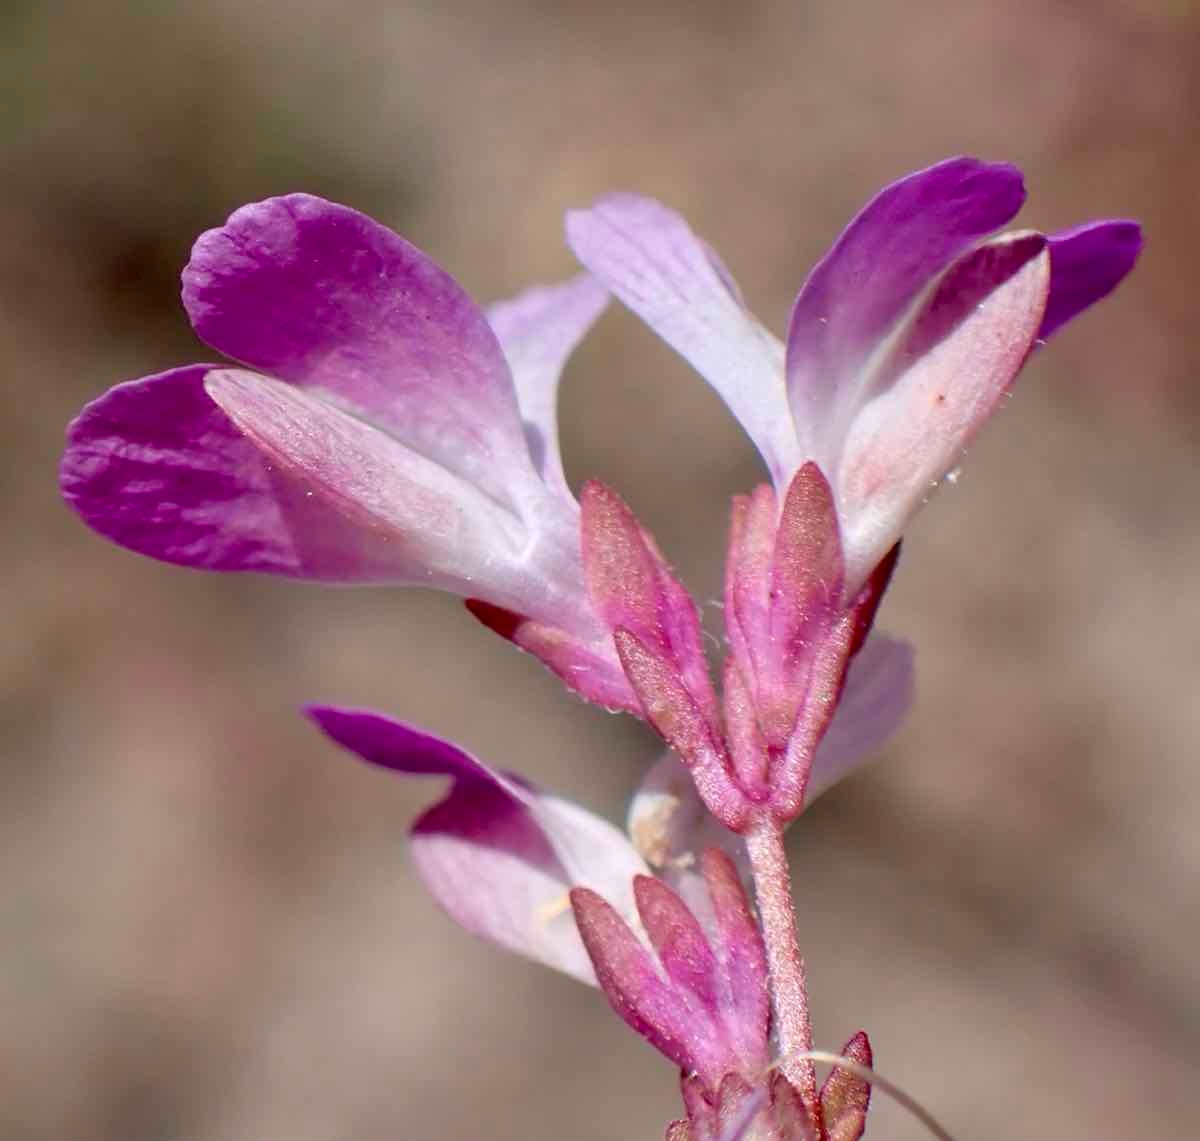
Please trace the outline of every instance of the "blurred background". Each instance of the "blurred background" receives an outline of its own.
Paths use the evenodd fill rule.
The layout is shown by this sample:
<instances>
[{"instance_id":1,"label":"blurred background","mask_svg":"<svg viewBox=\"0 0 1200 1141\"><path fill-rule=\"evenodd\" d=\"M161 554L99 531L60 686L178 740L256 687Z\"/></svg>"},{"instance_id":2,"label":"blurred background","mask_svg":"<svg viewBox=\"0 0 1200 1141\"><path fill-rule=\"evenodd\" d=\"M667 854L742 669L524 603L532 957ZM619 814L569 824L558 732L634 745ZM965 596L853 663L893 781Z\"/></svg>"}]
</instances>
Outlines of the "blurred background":
<instances>
[{"instance_id":1,"label":"blurred background","mask_svg":"<svg viewBox=\"0 0 1200 1141\"><path fill-rule=\"evenodd\" d=\"M476 626L453 600L411 591L339 591L183 571L142 560L93 537L57 500L54 474L66 420L113 382L212 355L193 340L177 296L191 240L245 201L300 188L353 204L407 234L484 301L572 273L561 212L614 187L650 192L677 206L726 258L754 309L780 332L803 275L857 208L887 180L962 150L1022 165L1032 194L1023 220L1048 229L1107 214L1142 218L1150 246L1132 281L1038 356L1005 409L913 532L881 625L918 644L919 700L905 729L876 763L820 801L793 832L797 886L820 1044L834 1049L860 1025L871 1031L881 1070L926 1102L960 1138L1190 1136L1200 1130L1200 965L1200 701L1198 263L1200 256L1200 9L1185 0L1018 0L989 6L776 0L563 4L540 2L6 0L0 10L0 307L4 637L0 644L0 1136L15 1141L498 1139L594 1141L659 1137L678 1105L672 1069L617 1021L597 994L477 943L444 919L418 888L404 848L407 821L439 791L372 772L330 747L295 712L306 699L373 705L420 722L615 818L657 748L640 726L568 700L543 670ZM615 308L568 367L560 415L569 475L611 479L653 529L699 598L718 597L728 497L762 478L754 453L714 395L629 314ZM880 1100L871 1137L921 1135Z\"/></svg>"}]
</instances>

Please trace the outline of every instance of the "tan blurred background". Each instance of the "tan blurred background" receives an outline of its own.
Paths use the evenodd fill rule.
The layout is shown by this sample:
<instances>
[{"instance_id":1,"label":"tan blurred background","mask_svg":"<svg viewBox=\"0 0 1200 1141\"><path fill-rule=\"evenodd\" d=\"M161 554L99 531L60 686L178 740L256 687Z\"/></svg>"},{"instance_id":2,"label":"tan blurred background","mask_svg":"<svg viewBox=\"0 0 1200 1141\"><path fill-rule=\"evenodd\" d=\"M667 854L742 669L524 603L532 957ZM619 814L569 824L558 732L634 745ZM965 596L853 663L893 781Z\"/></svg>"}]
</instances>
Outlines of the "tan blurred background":
<instances>
[{"instance_id":1,"label":"tan blurred background","mask_svg":"<svg viewBox=\"0 0 1200 1141\"><path fill-rule=\"evenodd\" d=\"M0 9L0 291L4 628L0 654L0 1137L13 1140L620 1141L657 1138L678 1104L670 1067L619 1025L596 994L478 944L444 920L418 889L404 849L406 822L436 791L360 767L324 743L295 713L309 698L376 706L427 725L616 817L656 746L638 726L569 701L542 670L475 626L451 599L393 591L338 592L243 577L209 577L140 560L93 537L57 501L53 474L66 419L112 382L203 357L178 305L177 277L193 237L247 200L300 188L352 203L405 232L484 300L572 272L560 235L562 210L614 187L654 193L682 210L724 255L757 311L780 330L801 277L852 213L884 181L958 151L1018 162L1029 177L1028 223L1051 228L1110 213L1143 218L1151 246L1132 282L1035 361L1011 403L913 533L882 624L919 644L920 698L906 729L877 764L826 797L795 831L795 857L819 1038L829 1048L865 1025L883 1071L925 1100L962 1139L1189 1137L1200 1131L1200 899L1199 537L1197 532L1200 9L1186 0L1021 0L988 6L765 0L616 4L110 0L7 0ZM700 598L716 596L728 496L760 479L754 454L714 395L627 313L615 311L570 365L562 402L568 471L612 479L647 520ZM917 1138L918 1130L881 1102L871 1137Z\"/></svg>"}]
</instances>

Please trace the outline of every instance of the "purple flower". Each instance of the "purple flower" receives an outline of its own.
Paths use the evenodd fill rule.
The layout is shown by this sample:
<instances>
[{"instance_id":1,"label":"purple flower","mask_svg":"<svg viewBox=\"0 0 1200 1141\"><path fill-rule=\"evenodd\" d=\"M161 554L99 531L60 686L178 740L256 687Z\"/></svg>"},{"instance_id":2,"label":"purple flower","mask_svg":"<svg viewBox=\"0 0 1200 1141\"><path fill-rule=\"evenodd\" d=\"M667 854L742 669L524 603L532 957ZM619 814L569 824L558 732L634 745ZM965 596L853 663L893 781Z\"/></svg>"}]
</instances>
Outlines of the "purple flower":
<instances>
[{"instance_id":1,"label":"purple flower","mask_svg":"<svg viewBox=\"0 0 1200 1141\"><path fill-rule=\"evenodd\" d=\"M572 917L568 893L575 886L585 886L603 895L626 916L634 917L633 881L649 870L622 830L579 806L536 788L515 775L498 772L449 742L407 724L370 711L312 705L307 712L332 740L372 764L404 775L452 778L449 793L416 819L409 836L417 873L435 900L462 927L509 950L594 985L595 976Z\"/></svg>"},{"instance_id":2,"label":"purple flower","mask_svg":"<svg viewBox=\"0 0 1200 1141\"><path fill-rule=\"evenodd\" d=\"M447 274L399 236L352 210L302 194L249 205L199 239L184 275L184 306L202 339L244 366L194 365L120 385L87 407L73 425L62 467L63 493L92 527L125 546L168 561L215 570L249 570L341 583L372 582L429 585L461 594L475 617L538 657L589 701L644 714L584 588L576 503L563 479L553 407L561 366L604 306L605 289L590 277L535 291L484 314ZM982 240L1021 205L1020 176L1012 169L959 158L911 176L883 191L855 220L810 277L795 306L786 351L747 314L727 273L678 217L649 200L619 195L568 218L569 240L597 277L650 320L719 390L765 454L779 505L804 461L816 462L833 489L848 597L866 582L927 490L944 472L1005 390L1037 335L1046 336L1116 283L1133 262L1141 238L1134 223L1103 222L1049 238L1029 234Z\"/></svg>"},{"instance_id":3,"label":"purple flower","mask_svg":"<svg viewBox=\"0 0 1200 1141\"><path fill-rule=\"evenodd\" d=\"M72 425L60 475L65 496L91 527L133 550L182 565L225 571L256 571L334 583L390 583L434 586L461 594L476 617L537 656L588 700L638 713L642 707L622 673L608 629L591 606L582 568L578 505L565 482L558 447L554 400L564 360L605 306L607 292L591 276L528 292L483 313L445 272L394 232L347 208L300 194L247 206L198 240L184 275L184 306L202 339L250 368L199 364L121 384L88 406Z\"/></svg>"},{"instance_id":4,"label":"purple flower","mask_svg":"<svg viewBox=\"0 0 1200 1141\"><path fill-rule=\"evenodd\" d=\"M988 237L1014 217L1025 199L1021 174L1011 166L958 157L910 175L882 190L854 219L810 275L794 304L785 346L748 313L730 274L679 216L653 200L627 194L612 195L568 216L568 239L582 263L689 361L723 398L763 455L780 502L804 462L816 462L832 488L841 528L848 593L856 592L892 547L933 486L959 464L964 449L1009 389L1031 349L1114 288L1134 264L1141 245L1140 227L1132 221L1100 221L1048 236L1028 231Z\"/></svg>"},{"instance_id":5,"label":"purple flower","mask_svg":"<svg viewBox=\"0 0 1200 1141\"><path fill-rule=\"evenodd\" d=\"M639 927L633 880L654 872L697 910L703 911L705 894L698 869L705 849L722 848L740 867L742 855L741 839L684 801L684 812L664 813L664 800L695 796L677 760L665 758L631 810L632 836L580 806L539 789L514 774L498 772L451 743L408 724L371 711L312 705L307 713L332 740L369 763L407 776L451 778L449 792L418 818L409 835L414 862L423 883L442 908L464 928L509 950L594 985L596 978L570 915L569 890L585 886L606 900L632 927ZM817 769L828 787L846 761L835 749L818 755ZM870 699L872 683L866 678L856 692ZM851 741L857 759L864 741Z\"/></svg>"},{"instance_id":6,"label":"purple flower","mask_svg":"<svg viewBox=\"0 0 1200 1141\"><path fill-rule=\"evenodd\" d=\"M590 699L621 707L632 701L607 639L587 605L579 556L578 507L563 478L555 416L556 389L564 361L606 305L606 291L588 276L525 294L483 313L450 276L404 239L354 210L299 193L247 206L198 240L183 275L183 304L199 337L245 367L201 363L121 384L88 406L72 425L60 475L64 495L91 527L124 546L162 560L211 570L263 572L333 583L418 584L448 590L474 600L477 613L510 615L505 633L534 650L571 684L584 679Z\"/></svg>"},{"instance_id":7,"label":"purple flower","mask_svg":"<svg viewBox=\"0 0 1200 1141\"><path fill-rule=\"evenodd\" d=\"M802 1101L780 1075L772 1073L766 962L761 933L750 906L737 862L722 846L736 852L741 842L727 830L713 837L719 843L664 865L661 876L652 876L628 837L608 822L513 775L497 772L451 743L383 715L367 711L315 706L308 711L327 736L370 763L404 775L451 778L450 791L417 819L409 836L417 874L440 906L464 928L503 947L600 988L624 1021L679 1067L687 1117L671 1126L667 1137L715 1141L745 1116L743 1138L764 1141L805 1141ZM837 1069L821 1090L822 1137L850 1141L860 1133L867 1106L866 1086ZM858 1033L842 1052L868 1065L871 1057L865 1034Z\"/></svg>"}]
</instances>

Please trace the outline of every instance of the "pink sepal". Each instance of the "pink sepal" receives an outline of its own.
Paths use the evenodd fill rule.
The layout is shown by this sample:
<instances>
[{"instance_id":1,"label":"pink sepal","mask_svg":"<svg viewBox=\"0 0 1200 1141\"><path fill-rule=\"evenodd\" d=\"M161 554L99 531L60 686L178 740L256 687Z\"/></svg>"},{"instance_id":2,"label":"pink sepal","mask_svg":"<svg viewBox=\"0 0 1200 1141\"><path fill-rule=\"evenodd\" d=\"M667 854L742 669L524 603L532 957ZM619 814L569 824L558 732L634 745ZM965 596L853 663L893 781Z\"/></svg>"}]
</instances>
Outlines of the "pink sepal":
<instances>
[{"instance_id":1,"label":"pink sepal","mask_svg":"<svg viewBox=\"0 0 1200 1141\"><path fill-rule=\"evenodd\" d=\"M592 962L600 986L616 1013L635 1031L678 1066L717 1080L724 1071L725 1053L718 1041L719 1031L710 1012L697 1006L692 995L661 975L655 959L618 913L600 896L586 888L575 888L569 893L578 929Z\"/></svg>"},{"instance_id":2,"label":"pink sepal","mask_svg":"<svg viewBox=\"0 0 1200 1141\"><path fill-rule=\"evenodd\" d=\"M582 490L582 546L587 587L595 609L611 630L624 629L654 654L671 660L699 712L711 723L715 723L717 703L708 674L699 617L686 588L676 579L654 541L617 494L598 481L589 481Z\"/></svg>"},{"instance_id":3,"label":"pink sepal","mask_svg":"<svg viewBox=\"0 0 1200 1141\"><path fill-rule=\"evenodd\" d=\"M818 658L835 625L840 622L844 577L837 515L830 486L817 466L811 462L803 464L790 484L781 512L771 568L769 634L765 644L756 648L760 662L767 662L770 685L759 692L759 722L771 748L784 748L796 730L798 713L807 706L811 697L814 656Z\"/></svg>"},{"instance_id":4,"label":"pink sepal","mask_svg":"<svg viewBox=\"0 0 1200 1141\"><path fill-rule=\"evenodd\" d=\"M772 490L763 487L734 504L725 594L732 658L726 669L724 699L726 731L735 769L751 797L761 791L778 820L791 820L801 809L816 750L830 723L840 697L849 659L869 628L891 565L873 579L847 608L838 516L831 487L816 463L804 463L790 483L776 520Z\"/></svg>"},{"instance_id":5,"label":"pink sepal","mask_svg":"<svg viewBox=\"0 0 1200 1141\"><path fill-rule=\"evenodd\" d=\"M634 883L635 899L639 915L652 945L669 979L675 987L690 993L707 1011L715 1013L719 1000L718 965L699 922L679 896L660 880L649 876L639 876Z\"/></svg>"},{"instance_id":6,"label":"pink sepal","mask_svg":"<svg viewBox=\"0 0 1200 1141\"><path fill-rule=\"evenodd\" d=\"M617 494L597 481L586 483L581 496L583 561L587 585L594 611L611 630L616 652L645 718L692 770L699 793L711 812L734 830L743 825L752 806L732 776L722 736L718 701L708 672L697 609L683 585L676 579L654 541Z\"/></svg>"},{"instance_id":7,"label":"pink sepal","mask_svg":"<svg viewBox=\"0 0 1200 1141\"><path fill-rule=\"evenodd\" d=\"M714 847L704 852L701 858L701 869L712 910L712 937L725 983L727 1010L726 1022L735 1054L749 1062L759 1056L767 1036L770 1015L767 982L767 963L761 933L751 909L738 868L728 854Z\"/></svg>"},{"instance_id":8,"label":"pink sepal","mask_svg":"<svg viewBox=\"0 0 1200 1141\"><path fill-rule=\"evenodd\" d=\"M707 929L679 896L660 880L640 875L633 882L638 915L656 954L652 955L621 916L598 894L582 887L570 893L577 924L602 989L616 1012L637 1032L685 1071L696 1074L711 1095L727 1074L757 1075L767 1064L768 1018L765 951L735 866L723 852L706 852L701 864L712 916Z\"/></svg>"}]
</instances>

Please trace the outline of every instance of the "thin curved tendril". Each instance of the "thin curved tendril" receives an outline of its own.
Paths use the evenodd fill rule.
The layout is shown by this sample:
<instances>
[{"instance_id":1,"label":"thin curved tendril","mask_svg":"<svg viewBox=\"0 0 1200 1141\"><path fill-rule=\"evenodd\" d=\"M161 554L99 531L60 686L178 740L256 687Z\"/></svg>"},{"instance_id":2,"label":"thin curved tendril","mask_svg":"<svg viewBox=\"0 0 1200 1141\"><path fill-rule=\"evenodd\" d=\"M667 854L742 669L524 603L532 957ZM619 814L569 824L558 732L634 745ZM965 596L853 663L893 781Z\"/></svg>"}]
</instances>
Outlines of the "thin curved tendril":
<instances>
[{"instance_id":1,"label":"thin curved tendril","mask_svg":"<svg viewBox=\"0 0 1200 1141\"><path fill-rule=\"evenodd\" d=\"M813 1061L829 1064L848 1071L874 1087L879 1087L920 1122L939 1141L955 1141L950 1133L918 1102L898 1086L872 1069L850 1058L830 1052L819 1050L808 1050L793 1056L795 1060L809 1059ZM768 1068L768 1072L777 1068L782 1059L778 1059Z\"/></svg>"}]
</instances>

